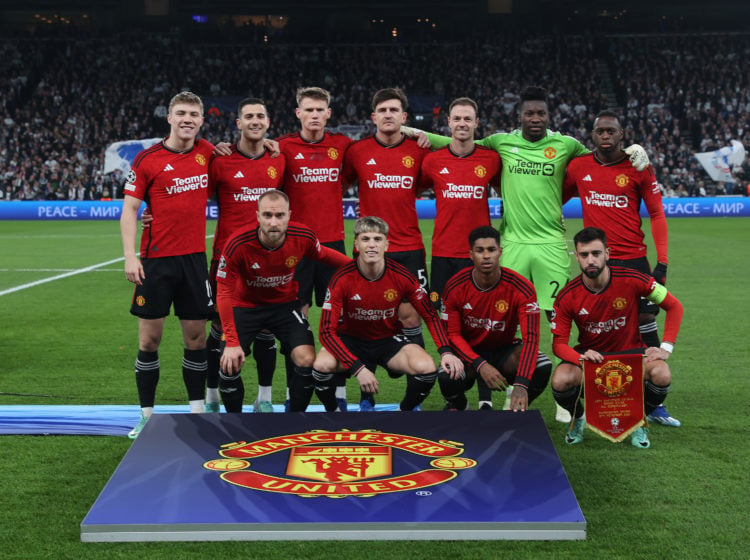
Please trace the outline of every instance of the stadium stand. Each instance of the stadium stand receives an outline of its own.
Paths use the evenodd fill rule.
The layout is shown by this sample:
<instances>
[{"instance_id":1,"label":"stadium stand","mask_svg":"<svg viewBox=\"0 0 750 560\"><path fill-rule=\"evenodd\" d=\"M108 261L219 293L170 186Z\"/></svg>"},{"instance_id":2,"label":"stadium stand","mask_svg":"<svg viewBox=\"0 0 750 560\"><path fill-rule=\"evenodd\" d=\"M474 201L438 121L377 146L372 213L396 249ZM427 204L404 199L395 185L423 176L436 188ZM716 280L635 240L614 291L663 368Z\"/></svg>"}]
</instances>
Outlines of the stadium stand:
<instances>
[{"instance_id":1,"label":"stadium stand","mask_svg":"<svg viewBox=\"0 0 750 560\"><path fill-rule=\"evenodd\" d=\"M462 41L399 43L267 43L260 39L231 43L200 40L176 30L165 32L127 31L102 35L73 30L47 37L0 39L0 194L4 200L86 200L121 196L122 175L103 173L103 153L111 142L165 135L165 103L177 90L190 89L203 97L207 113L202 135L211 142L230 141L235 137L234 103L247 94L267 100L274 137L297 129L293 92L299 85L321 85L333 92L333 116L328 125L354 136L371 133L369 98L378 87L400 85L410 97L413 125L447 133L445 110L451 98L468 95L478 100L482 119L479 136L515 128L517 92L527 84L542 84L550 90L551 128L587 141L594 115L601 109L616 107L625 118L626 142L639 142L648 149L667 196L744 193L750 171L747 163L737 171L737 186L713 184L692 153L717 149L735 138L750 147L750 35L745 33L701 34L594 35L532 34L523 31L477 34Z\"/></svg>"}]
</instances>

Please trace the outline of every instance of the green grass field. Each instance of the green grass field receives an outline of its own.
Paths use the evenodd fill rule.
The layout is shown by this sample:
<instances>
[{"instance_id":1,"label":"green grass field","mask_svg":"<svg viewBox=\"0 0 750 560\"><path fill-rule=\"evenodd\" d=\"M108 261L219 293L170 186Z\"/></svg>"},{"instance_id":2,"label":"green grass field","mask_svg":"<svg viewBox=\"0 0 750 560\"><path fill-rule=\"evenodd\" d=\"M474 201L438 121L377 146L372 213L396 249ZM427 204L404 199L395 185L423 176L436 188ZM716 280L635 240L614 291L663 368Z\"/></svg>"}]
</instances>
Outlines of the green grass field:
<instances>
[{"instance_id":1,"label":"green grass field","mask_svg":"<svg viewBox=\"0 0 750 560\"><path fill-rule=\"evenodd\" d=\"M749 310L746 283L750 273L750 219L671 219L668 288L684 303L685 317L671 365L674 389L668 400L670 411L684 423L680 429L652 426L650 451L638 451L627 443L615 445L588 432L585 444L570 448L561 441L566 427L554 421L554 405L548 390L533 406L541 410L588 523L588 540L579 542L537 542L209 543L82 544L79 525L131 443L125 437L65 436L3 436L0 440L0 457L3 469L0 499L0 558L194 558L244 556L255 558L313 558L378 556L382 558L515 558L730 559L750 556L750 540L747 528L749 448L743 435L748 417ZM133 369L137 343L137 321L127 312L133 287L124 279L117 222L3 222L0 226L3 259L0 265L0 310L6 327L0 342L0 404L136 404ZM157 403L184 403L185 395L179 372L182 348L177 320L169 319L160 353L162 368ZM398 402L404 384L385 380L379 402ZM254 369L245 371L248 399L255 398ZM442 404L437 388L425 404L426 409L440 409ZM19 287L96 265L87 271L23 288ZM428 246L432 222L421 223ZM282 401L282 383L277 384L274 401ZM567 225L572 233L582 226L576 219ZM543 334L543 350L549 351L549 335ZM358 395L353 384L349 395Z\"/></svg>"}]
</instances>

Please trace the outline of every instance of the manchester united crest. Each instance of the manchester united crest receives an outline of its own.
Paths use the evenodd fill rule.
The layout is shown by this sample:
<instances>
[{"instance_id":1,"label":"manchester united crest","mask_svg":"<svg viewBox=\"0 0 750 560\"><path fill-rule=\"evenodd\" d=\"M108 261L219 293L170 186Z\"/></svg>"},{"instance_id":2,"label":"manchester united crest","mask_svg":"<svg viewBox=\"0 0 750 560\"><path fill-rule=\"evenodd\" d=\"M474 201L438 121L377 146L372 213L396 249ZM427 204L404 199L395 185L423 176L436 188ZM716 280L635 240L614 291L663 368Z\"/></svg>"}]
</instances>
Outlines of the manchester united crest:
<instances>
[{"instance_id":1,"label":"manchester united crest","mask_svg":"<svg viewBox=\"0 0 750 560\"><path fill-rule=\"evenodd\" d=\"M474 168L474 172L476 176L480 178L484 178L487 174L487 170L484 166L480 165L478 165Z\"/></svg>"},{"instance_id":2,"label":"manchester united crest","mask_svg":"<svg viewBox=\"0 0 750 560\"><path fill-rule=\"evenodd\" d=\"M145 305L146 301L144 296L140 295L136 297L135 302L137 306L142 307Z\"/></svg>"},{"instance_id":3,"label":"manchester united crest","mask_svg":"<svg viewBox=\"0 0 750 560\"><path fill-rule=\"evenodd\" d=\"M334 160L338 159L340 154L338 150L339 149L337 149L333 147L329 147L327 151L327 155L330 159Z\"/></svg>"},{"instance_id":4,"label":"manchester united crest","mask_svg":"<svg viewBox=\"0 0 750 560\"><path fill-rule=\"evenodd\" d=\"M299 257L295 256L289 256L285 261L285 265L289 268L294 268L300 260Z\"/></svg>"},{"instance_id":5,"label":"manchester united crest","mask_svg":"<svg viewBox=\"0 0 750 560\"><path fill-rule=\"evenodd\" d=\"M619 187L623 188L627 186L629 184L630 180L630 179L627 175L623 174L620 174L615 177L615 184Z\"/></svg>"},{"instance_id":6,"label":"manchester united crest","mask_svg":"<svg viewBox=\"0 0 750 560\"><path fill-rule=\"evenodd\" d=\"M321 497L344 498L348 496L369 497L403 491L413 491L447 482L458 476L458 471L475 467L478 463L473 459L462 457L463 447L461 443L445 440L433 441L417 437L371 430L353 431L344 429L336 431L316 430L303 433L285 435L252 442L239 441L223 445L219 452L220 458L207 461L202 465L209 470L219 472L222 480L246 489L307 497ZM408 453L416 469L411 472L394 472L394 457L395 453ZM274 463L268 456L279 457L279 453L286 453L286 458L281 469L273 467Z\"/></svg>"},{"instance_id":7,"label":"manchester united crest","mask_svg":"<svg viewBox=\"0 0 750 560\"><path fill-rule=\"evenodd\" d=\"M556 157L557 153L556 149L552 147L547 147L544 151L544 157L548 159L553 159Z\"/></svg>"},{"instance_id":8,"label":"manchester united crest","mask_svg":"<svg viewBox=\"0 0 750 560\"><path fill-rule=\"evenodd\" d=\"M614 299L612 303L612 307L618 310L623 310L627 305L627 300L622 297L618 297Z\"/></svg>"},{"instance_id":9,"label":"manchester united crest","mask_svg":"<svg viewBox=\"0 0 750 560\"><path fill-rule=\"evenodd\" d=\"M384 292L384 297L388 302L392 302L396 300L398 298L399 294L397 290L393 289L389 289Z\"/></svg>"},{"instance_id":10,"label":"manchester united crest","mask_svg":"<svg viewBox=\"0 0 750 560\"><path fill-rule=\"evenodd\" d=\"M498 300L495 304L494 306L498 312L503 313L505 313L508 309L508 302L504 300Z\"/></svg>"},{"instance_id":11,"label":"manchester united crest","mask_svg":"<svg viewBox=\"0 0 750 560\"><path fill-rule=\"evenodd\" d=\"M611 397L619 396L625 393L633 380L632 371L632 367L625 364L618 360L611 360L606 362L595 370L595 382L597 390L602 394Z\"/></svg>"},{"instance_id":12,"label":"manchester united crest","mask_svg":"<svg viewBox=\"0 0 750 560\"><path fill-rule=\"evenodd\" d=\"M206 161L207 161L204 155L200 153L199 153L195 155L195 160L199 165L204 166L206 165Z\"/></svg>"},{"instance_id":13,"label":"manchester united crest","mask_svg":"<svg viewBox=\"0 0 750 560\"><path fill-rule=\"evenodd\" d=\"M278 171L275 167L271 166L269 166L267 170L267 172L268 176L272 179L276 179L279 175Z\"/></svg>"},{"instance_id":14,"label":"manchester united crest","mask_svg":"<svg viewBox=\"0 0 750 560\"><path fill-rule=\"evenodd\" d=\"M415 164L415 159L411 156L406 155L402 159L402 163L404 167L408 168L412 168Z\"/></svg>"}]
</instances>

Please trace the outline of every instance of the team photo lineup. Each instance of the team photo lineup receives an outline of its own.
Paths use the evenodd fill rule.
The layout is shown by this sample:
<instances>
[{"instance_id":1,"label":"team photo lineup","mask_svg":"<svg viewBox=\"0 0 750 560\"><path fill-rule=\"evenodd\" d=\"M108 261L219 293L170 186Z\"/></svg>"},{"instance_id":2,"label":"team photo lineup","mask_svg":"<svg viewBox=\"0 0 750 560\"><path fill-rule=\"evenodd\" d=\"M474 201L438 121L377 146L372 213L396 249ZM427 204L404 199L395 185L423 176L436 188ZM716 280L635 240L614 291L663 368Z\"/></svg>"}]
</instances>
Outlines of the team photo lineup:
<instances>
[{"instance_id":1,"label":"team photo lineup","mask_svg":"<svg viewBox=\"0 0 750 560\"><path fill-rule=\"evenodd\" d=\"M402 384L404 393L397 410L418 411L431 392L440 394L446 410L467 410L467 393L476 383L479 410L492 410L492 391L503 391L507 409L522 413L548 386L557 404L556 418L568 425L565 443L581 443L586 425L582 397L583 362L602 363L608 353L643 353L643 407L649 421L676 427L681 424L663 406L672 380L667 360L673 350L682 318L682 304L664 288L667 274L667 229L659 183L643 147L623 145L623 129L617 112L605 110L596 115L591 132L593 153L576 139L550 130L546 90L530 85L519 93L517 130L474 138L482 109L469 97L455 98L448 107L450 138L406 126L408 99L398 87L374 91L371 107L376 133L356 141L325 129L331 113L331 93L320 87L302 87L295 92L300 130L273 140L272 119L262 98L244 98L237 108L238 141L213 145L199 137L205 111L200 97L186 90L173 96L168 108L169 137L138 154L126 179L121 224L126 278L135 285L130 312L138 318L138 349L134 371L142 418L129 434L135 439L154 411L160 369L159 352L166 317L173 306L184 338L182 373L192 413L241 412L246 393L243 366L250 355L258 368L258 389L252 410L273 413L272 383L277 365L277 343L285 363L286 411L304 412L315 396L327 412L363 411L374 411L380 383ZM580 193L585 228L574 236L574 255L581 273L572 279L562 204ZM436 214L429 272L415 201L429 189L435 194ZM359 218L355 222L352 259L345 252L343 193L356 186ZM206 263L206 203L214 196L219 210L210 266ZM648 210L658 263L649 265L639 211L642 200ZM500 231L491 226L488 200L492 188L503 197ZM651 446L646 425L632 430L631 445L643 449ZM425 349L423 322L439 351L438 363ZM311 305L321 308L319 331L314 333L307 318ZM655 317L661 307L667 313L661 341ZM551 337L554 357L539 351L542 337ZM574 322L579 333L577 342L570 341Z\"/></svg>"}]
</instances>

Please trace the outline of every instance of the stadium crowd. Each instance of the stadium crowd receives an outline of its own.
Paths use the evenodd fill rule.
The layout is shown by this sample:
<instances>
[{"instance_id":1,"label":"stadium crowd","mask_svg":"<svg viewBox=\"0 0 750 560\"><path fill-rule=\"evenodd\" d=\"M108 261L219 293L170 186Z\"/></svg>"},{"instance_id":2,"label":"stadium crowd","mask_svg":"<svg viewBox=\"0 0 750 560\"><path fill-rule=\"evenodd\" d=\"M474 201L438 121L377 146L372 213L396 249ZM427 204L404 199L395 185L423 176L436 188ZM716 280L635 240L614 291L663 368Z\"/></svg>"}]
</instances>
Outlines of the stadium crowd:
<instances>
[{"instance_id":1,"label":"stadium crowd","mask_svg":"<svg viewBox=\"0 0 750 560\"><path fill-rule=\"evenodd\" d=\"M232 45L188 40L177 32L166 34L125 32L101 37L84 34L40 40L18 39L0 41L0 108L3 124L0 134L0 196L5 200L84 200L122 197L122 174L103 172L104 152L109 144L123 140L164 136L168 132L165 103L177 90L188 89L204 97L207 113L202 136L212 142L232 140L236 134L233 106L245 94L263 97L271 112L271 134L275 137L298 129L293 91L300 85L319 85L333 92L331 127L355 136L373 133L368 99L379 87L401 86L412 99L429 100L429 106L411 108L424 119L410 124L446 134L446 107L452 98L469 95L478 101L482 120L478 137L516 128L518 93L527 84L541 84L550 91L551 129L575 136L591 146L589 134L595 113L616 103L624 119L626 144L636 141L648 149L666 196L703 196L707 194L745 194L750 171L747 163L736 170L737 186L713 183L692 154L717 149L735 139L750 147L750 36L743 34L705 35L575 36L510 33L472 37L463 42L428 44L268 44L262 41Z\"/></svg>"}]
</instances>

